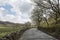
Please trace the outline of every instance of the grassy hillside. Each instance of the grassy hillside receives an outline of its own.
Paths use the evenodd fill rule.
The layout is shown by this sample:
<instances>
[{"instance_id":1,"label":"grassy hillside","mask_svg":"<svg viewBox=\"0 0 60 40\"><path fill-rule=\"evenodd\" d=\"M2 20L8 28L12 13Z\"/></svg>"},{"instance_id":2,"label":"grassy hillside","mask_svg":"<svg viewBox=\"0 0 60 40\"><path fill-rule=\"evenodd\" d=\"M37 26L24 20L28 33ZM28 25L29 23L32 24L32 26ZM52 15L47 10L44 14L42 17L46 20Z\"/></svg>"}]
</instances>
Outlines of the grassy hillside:
<instances>
[{"instance_id":1,"label":"grassy hillside","mask_svg":"<svg viewBox=\"0 0 60 40\"><path fill-rule=\"evenodd\" d=\"M20 27L21 24L12 23L10 22L6 22L0 21L0 38L6 35L18 30L22 29L21 25Z\"/></svg>"},{"instance_id":2,"label":"grassy hillside","mask_svg":"<svg viewBox=\"0 0 60 40\"><path fill-rule=\"evenodd\" d=\"M0 27L0 38L6 35L18 30L21 30L23 28L19 27L17 28L9 27Z\"/></svg>"}]
</instances>

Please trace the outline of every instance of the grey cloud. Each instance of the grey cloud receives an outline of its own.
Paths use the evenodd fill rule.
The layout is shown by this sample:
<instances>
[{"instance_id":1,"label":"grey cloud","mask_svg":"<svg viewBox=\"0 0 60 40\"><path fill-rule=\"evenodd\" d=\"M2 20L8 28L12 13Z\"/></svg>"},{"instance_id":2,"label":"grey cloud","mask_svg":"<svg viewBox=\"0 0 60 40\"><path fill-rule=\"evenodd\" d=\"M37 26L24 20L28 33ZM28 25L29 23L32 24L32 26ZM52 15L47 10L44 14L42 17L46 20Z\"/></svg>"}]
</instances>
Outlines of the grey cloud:
<instances>
[{"instance_id":1,"label":"grey cloud","mask_svg":"<svg viewBox=\"0 0 60 40\"><path fill-rule=\"evenodd\" d=\"M20 4L20 8L19 6L21 12L24 13L29 12L32 7L32 5L26 2L24 2L21 6Z\"/></svg>"}]
</instances>

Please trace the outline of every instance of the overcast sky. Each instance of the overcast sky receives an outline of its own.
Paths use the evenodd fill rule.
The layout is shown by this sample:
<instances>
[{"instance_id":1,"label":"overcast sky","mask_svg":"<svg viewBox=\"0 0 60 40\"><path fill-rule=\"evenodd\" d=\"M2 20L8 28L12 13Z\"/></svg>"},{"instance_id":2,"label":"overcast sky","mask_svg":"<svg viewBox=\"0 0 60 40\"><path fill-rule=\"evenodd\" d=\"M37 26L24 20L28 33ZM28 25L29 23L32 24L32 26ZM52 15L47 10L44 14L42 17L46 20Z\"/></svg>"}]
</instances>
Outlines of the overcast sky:
<instances>
[{"instance_id":1,"label":"overcast sky","mask_svg":"<svg viewBox=\"0 0 60 40\"><path fill-rule=\"evenodd\" d=\"M30 0L0 0L0 21L8 21L18 23L24 23L28 21L32 21L28 18L30 17L30 13L32 9L33 5L32 7L31 2Z\"/></svg>"}]
</instances>

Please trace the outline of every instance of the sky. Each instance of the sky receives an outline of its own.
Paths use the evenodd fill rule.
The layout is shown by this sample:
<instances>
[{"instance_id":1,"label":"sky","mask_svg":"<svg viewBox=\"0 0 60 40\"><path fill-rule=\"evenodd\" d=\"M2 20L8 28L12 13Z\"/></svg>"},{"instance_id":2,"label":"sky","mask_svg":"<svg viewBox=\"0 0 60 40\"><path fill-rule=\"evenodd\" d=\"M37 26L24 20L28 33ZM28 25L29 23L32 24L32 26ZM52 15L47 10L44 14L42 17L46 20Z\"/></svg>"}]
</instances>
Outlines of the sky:
<instances>
[{"instance_id":1,"label":"sky","mask_svg":"<svg viewBox=\"0 0 60 40\"><path fill-rule=\"evenodd\" d=\"M0 21L7 21L17 23L24 23L30 21L31 23L30 14L31 16L31 11L33 7L31 4L31 1L29 0L0 0Z\"/></svg>"}]
</instances>

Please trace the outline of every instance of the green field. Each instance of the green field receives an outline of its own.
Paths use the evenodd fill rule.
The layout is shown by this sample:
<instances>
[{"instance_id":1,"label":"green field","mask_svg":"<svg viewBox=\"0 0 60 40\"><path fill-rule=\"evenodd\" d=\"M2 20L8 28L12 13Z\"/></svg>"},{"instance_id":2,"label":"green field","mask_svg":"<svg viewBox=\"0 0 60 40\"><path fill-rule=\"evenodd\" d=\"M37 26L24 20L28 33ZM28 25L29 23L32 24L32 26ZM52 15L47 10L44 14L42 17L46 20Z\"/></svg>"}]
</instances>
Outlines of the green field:
<instances>
[{"instance_id":1,"label":"green field","mask_svg":"<svg viewBox=\"0 0 60 40\"><path fill-rule=\"evenodd\" d=\"M20 27L16 28L10 27L0 27L0 38L8 34L18 30L23 29Z\"/></svg>"}]
</instances>

